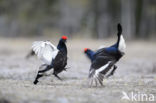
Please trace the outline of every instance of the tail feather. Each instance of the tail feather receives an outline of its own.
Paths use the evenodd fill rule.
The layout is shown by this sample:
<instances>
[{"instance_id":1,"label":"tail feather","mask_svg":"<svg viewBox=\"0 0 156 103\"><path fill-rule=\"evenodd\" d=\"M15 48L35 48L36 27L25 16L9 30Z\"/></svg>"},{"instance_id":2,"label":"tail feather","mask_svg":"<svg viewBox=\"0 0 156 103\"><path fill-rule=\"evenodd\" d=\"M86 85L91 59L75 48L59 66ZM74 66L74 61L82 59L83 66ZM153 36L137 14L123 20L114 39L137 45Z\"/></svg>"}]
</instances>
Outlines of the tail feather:
<instances>
[{"instance_id":1,"label":"tail feather","mask_svg":"<svg viewBox=\"0 0 156 103\"><path fill-rule=\"evenodd\" d=\"M26 59L30 58L30 57L35 55L35 52L32 50L27 54Z\"/></svg>"},{"instance_id":2,"label":"tail feather","mask_svg":"<svg viewBox=\"0 0 156 103\"><path fill-rule=\"evenodd\" d=\"M119 36L122 32L122 27L120 23L117 25L118 34Z\"/></svg>"},{"instance_id":3,"label":"tail feather","mask_svg":"<svg viewBox=\"0 0 156 103\"><path fill-rule=\"evenodd\" d=\"M100 73L96 74L95 72L96 71L92 69L89 74L89 78L90 82L89 80L90 84L88 85L92 86L95 81L95 85L96 87L98 83L102 86L103 86L103 82L102 84L104 77L104 75Z\"/></svg>"}]
</instances>

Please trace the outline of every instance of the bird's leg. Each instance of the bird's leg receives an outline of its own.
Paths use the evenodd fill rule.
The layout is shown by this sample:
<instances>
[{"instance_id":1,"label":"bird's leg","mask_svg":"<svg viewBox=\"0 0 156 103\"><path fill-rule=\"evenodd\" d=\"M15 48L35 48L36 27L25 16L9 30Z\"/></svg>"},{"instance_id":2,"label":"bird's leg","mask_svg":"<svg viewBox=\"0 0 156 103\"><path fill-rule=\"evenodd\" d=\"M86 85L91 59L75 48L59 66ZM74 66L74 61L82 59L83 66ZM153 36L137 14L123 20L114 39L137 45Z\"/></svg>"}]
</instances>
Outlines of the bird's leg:
<instances>
[{"instance_id":1,"label":"bird's leg","mask_svg":"<svg viewBox=\"0 0 156 103\"><path fill-rule=\"evenodd\" d=\"M65 69L64 67L64 71L68 71L66 70L70 68L71 67L66 67Z\"/></svg>"},{"instance_id":2,"label":"bird's leg","mask_svg":"<svg viewBox=\"0 0 156 103\"><path fill-rule=\"evenodd\" d=\"M36 85L39 81L37 80L43 76L43 75L38 72L37 76L36 77L34 82L32 82Z\"/></svg>"},{"instance_id":3,"label":"bird's leg","mask_svg":"<svg viewBox=\"0 0 156 103\"><path fill-rule=\"evenodd\" d=\"M113 75L115 71L117 68L116 64L115 66L114 64L113 70L106 76L107 78Z\"/></svg>"},{"instance_id":4,"label":"bird's leg","mask_svg":"<svg viewBox=\"0 0 156 103\"><path fill-rule=\"evenodd\" d=\"M45 72L51 69L51 66L47 66L44 64L42 65L41 65L39 69L42 67L46 66L46 68L42 70L39 70L34 82L32 83L36 84L40 81L37 80L45 75L43 75L44 73Z\"/></svg>"},{"instance_id":5,"label":"bird's leg","mask_svg":"<svg viewBox=\"0 0 156 103\"><path fill-rule=\"evenodd\" d=\"M42 70L39 70L39 73L42 73L47 71L51 69L53 67L49 65L47 67L46 64L44 64L40 66L42 67L46 66L46 68Z\"/></svg>"},{"instance_id":6,"label":"bird's leg","mask_svg":"<svg viewBox=\"0 0 156 103\"><path fill-rule=\"evenodd\" d=\"M98 81L96 77L95 80L95 85L97 88Z\"/></svg>"},{"instance_id":7,"label":"bird's leg","mask_svg":"<svg viewBox=\"0 0 156 103\"><path fill-rule=\"evenodd\" d=\"M91 78L90 81L90 87L92 87L93 82L93 78Z\"/></svg>"},{"instance_id":8,"label":"bird's leg","mask_svg":"<svg viewBox=\"0 0 156 103\"><path fill-rule=\"evenodd\" d=\"M68 68L64 68L64 71L67 71Z\"/></svg>"},{"instance_id":9,"label":"bird's leg","mask_svg":"<svg viewBox=\"0 0 156 103\"><path fill-rule=\"evenodd\" d=\"M62 80L54 71L53 75L60 80Z\"/></svg>"}]
</instances>

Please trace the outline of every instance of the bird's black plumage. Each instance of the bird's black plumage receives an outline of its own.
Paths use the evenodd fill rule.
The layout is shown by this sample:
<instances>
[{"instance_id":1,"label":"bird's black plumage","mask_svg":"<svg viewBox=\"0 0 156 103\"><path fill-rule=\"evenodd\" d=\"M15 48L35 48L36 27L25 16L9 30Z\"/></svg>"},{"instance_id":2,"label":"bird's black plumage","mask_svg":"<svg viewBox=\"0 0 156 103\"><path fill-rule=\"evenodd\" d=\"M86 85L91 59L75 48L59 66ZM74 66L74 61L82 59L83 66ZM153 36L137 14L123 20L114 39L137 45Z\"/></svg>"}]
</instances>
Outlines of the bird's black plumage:
<instances>
[{"instance_id":1,"label":"bird's black plumage","mask_svg":"<svg viewBox=\"0 0 156 103\"><path fill-rule=\"evenodd\" d=\"M120 60L120 59L124 54L124 52L121 52L119 49L119 43L121 46L120 40L121 38L122 28L120 24L118 24L117 28L118 32L117 34L118 38L116 43L113 45L109 47L102 48L98 50L95 52L92 51L92 53L90 53L94 55L90 55L91 54L86 51L88 50L85 50L85 53L90 56L87 57L91 58L89 59L94 58L90 61L92 61L90 68L89 74L89 78L90 78L93 79L91 78L95 79L95 81L96 85L98 81L102 86L102 81L104 77L105 74L110 70L113 65L114 67L112 71L112 72L108 75L113 74L117 67L115 65L116 62ZM92 86L92 81L94 80L91 80L91 84Z\"/></svg>"},{"instance_id":2,"label":"bird's black plumage","mask_svg":"<svg viewBox=\"0 0 156 103\"><path fill-rule=\"evenodd\" d=\"M55 59L55 61L54 59L52 64L54 69L54 70L53 74L57 77L58 77L57 74L58 74L64 70L66 70L66 68L65 68L67 64L67 54L63 53L63 51L59 51ZM59 77L59 79L60 79L60 78Z\"/></svg>"}]
</instances>

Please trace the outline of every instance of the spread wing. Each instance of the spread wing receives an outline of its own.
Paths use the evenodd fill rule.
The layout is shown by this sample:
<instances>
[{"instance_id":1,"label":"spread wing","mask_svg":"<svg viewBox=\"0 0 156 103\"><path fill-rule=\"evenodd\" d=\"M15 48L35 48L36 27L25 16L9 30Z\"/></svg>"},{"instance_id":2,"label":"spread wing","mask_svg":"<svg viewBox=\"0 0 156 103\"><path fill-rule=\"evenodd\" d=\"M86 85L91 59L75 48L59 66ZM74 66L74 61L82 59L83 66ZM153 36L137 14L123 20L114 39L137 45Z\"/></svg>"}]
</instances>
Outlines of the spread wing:
<instances>
[{"instance_id":1,"label":"spread wing","mask_svg":"<svg viewBox=\"0 0 156 103\"><path fill-rule=\"evenodd\" d=\"M91 80L91 84L92 86L92 81L95 81L97 85L97 81L98 82L102 85L102 83L104 76L111 68L114 62L112 57L103 56L99 56L92 62L89 73L89 79Z\"/></svg>"},{"instance_id":2,"label":"spread wing","mask_svg":"<svg viewBox=\"0 0 156 103\"><path fill-rule=\"evenodd\" d=\"M91 69L94 69L96 72L104 74L107 73L110 68L108 67L112 66L112 65L114 62L113 58L105 56L100 56L98 57L93 61L91 65Z\"/></svg>"},{"instance_id":3,"label":"spread wing","mask_svg":"<svg viewBox=\"0 0 156 103\"><path fill-rule=\"evenodd\" d=\"M48 41L36 41L32 44L32 48L35 53L40 60L46 64L49 65L51 64L53 59L55 59L56 56L59 50L51 43Z\"/></svg>"}]
</instances>

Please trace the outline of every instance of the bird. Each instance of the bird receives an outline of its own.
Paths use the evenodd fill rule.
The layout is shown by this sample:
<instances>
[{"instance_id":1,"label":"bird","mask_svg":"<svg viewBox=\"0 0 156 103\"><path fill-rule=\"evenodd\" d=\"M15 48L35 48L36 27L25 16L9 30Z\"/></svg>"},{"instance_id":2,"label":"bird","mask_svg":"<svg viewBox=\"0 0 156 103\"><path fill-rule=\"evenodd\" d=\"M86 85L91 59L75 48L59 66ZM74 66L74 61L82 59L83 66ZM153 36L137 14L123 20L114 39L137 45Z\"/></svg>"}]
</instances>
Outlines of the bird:
<instances>
[{"instance_id":1,"label":"bird","mask_svg":"<svg viewBox=\"0 0 156 103\"><path fill-rule=\"evenodd\" d=\"M99 83L102 87L103 85L103 80L107 72L113 67L113 70L106 76L108 77L114 74L114 72L117 68L117 66L115 65L121 58L125 53L126 45L124 37L123 39L122 31L122 27L120 23L118 23L117 28L117 35L118 39L117 37L117 42L114 44L108 47L101 48L96 51L90 50L92 49L86 48L85 47L84 52L90 60L91 62L91 64L89 72L89 77L88 75L89 81L89 85L92 86L94 82L96 87Z\"/></svg>"},{"instance_id":2,"label":"bird","mask_svg":"<svg viewBox=\"0 0 156 103\"><path fill-rule=\"evenodd\" d=\"M67 45L66 47L67 36L62 36L58 43L57 47L53 45L50 41L37 41L33 42L32 46L32 50L34 53L43 63L39 68L39 70L35 79L33 83L36 84L39 82L38 79L44 76L45 73L50 70L53 69L53 75L59 79L59 80L63 80L57 75L60 73L64 70L66 71L67 67L66 69L67 61Z\"/></svg>"},{"instance_id":3,"label":"bird","mask_svg":"<svg viewBox=\"0 0 156 103\"><path fill-rule=\"evenodd\" d=\"M94 61L94 56L95 52L89 48L86 48L85 47L84 52L92 63L93 59ZM115 71L117 68L117 66L115 64L114 67L110 73L106 76L108 78L113 75ZM101 48L100 47L100 49L101 49Z\"/></svg>"}]
</instances>

